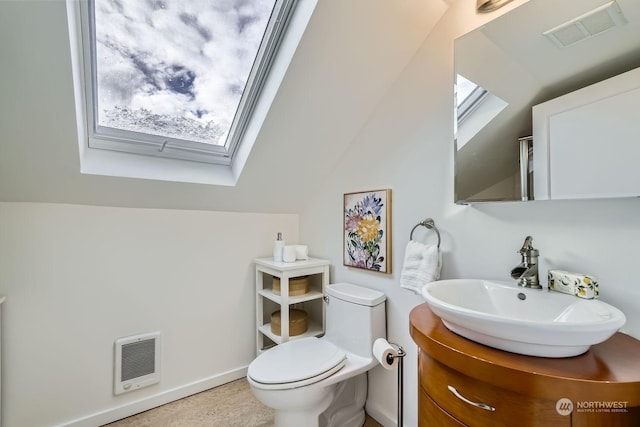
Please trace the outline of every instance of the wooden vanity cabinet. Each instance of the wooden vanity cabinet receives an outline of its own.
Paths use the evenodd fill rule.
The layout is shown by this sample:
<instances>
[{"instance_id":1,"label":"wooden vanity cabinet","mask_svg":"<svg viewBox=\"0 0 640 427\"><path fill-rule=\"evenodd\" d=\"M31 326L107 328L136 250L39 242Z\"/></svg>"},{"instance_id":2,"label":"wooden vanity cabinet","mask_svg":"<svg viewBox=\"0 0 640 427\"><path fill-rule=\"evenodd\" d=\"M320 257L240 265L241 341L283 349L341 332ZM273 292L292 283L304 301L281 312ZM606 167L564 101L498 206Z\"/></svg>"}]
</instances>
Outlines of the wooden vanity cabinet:
<instances>
[{"instance_id":1,"label":"wooden vanity cabinet","mask_svg":"<svg viewBox=\"0 0 640 427\"><path fill-rule=\"evenodd\" d=\"M458 426L526 426L635 427L640 426L640 341L619 332L605 342L592 347L587 353L575 357L554 359L524 356L498 350L479 344L457 335L448 330L425 303L413 309L410 315L410 333L419 348L418 371L418 411L419 427ZM569 399L572 411L563 412L567 407L566 403L558 412L557 406L568 401L562 399Z\"/></svg>"}]
</instances>

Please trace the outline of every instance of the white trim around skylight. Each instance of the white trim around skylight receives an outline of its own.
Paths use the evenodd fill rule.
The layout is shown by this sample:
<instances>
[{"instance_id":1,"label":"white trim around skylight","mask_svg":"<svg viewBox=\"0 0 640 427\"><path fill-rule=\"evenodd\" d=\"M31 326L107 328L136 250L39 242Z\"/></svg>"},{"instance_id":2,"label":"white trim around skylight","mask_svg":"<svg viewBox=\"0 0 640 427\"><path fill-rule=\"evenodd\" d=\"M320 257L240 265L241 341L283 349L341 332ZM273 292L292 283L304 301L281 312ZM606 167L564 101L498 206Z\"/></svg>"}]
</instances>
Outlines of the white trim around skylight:
<instances>
[{"instance_id":1,"label":"white trim around skylight","mask_svg":"<svg viewBox=\"0 0 640 427\"><path fill-rule=\"evenodd\" d=\"M234 186L237 181L244 166L262 125L300 40L315 8L317 0L301 0L296 7L269 71L257 98L250 118L247 122L240 141L234 149L233 156L229 156L227 161L208 163L190 160L188 156L181 158L168 158L92 148L88 147L87 111L84 104L86 89L84 76L85 70L81 54L82 40L80 20L82 16L79 6L80 0L67 0L67 10L69 27L77 125L81 173L89 174L219 185ZM171 144L164 148L171 150Z\"/></svg>"}]
</instances>

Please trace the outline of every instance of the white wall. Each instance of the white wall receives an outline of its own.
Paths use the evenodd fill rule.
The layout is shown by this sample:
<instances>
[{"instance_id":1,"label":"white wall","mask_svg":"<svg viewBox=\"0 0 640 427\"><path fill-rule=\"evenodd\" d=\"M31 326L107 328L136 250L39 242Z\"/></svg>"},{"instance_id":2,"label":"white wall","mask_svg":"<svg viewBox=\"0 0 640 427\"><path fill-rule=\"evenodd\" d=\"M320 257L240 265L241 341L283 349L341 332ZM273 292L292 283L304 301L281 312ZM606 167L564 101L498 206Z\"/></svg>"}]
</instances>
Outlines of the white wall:
<instances>
[{"instance_id":1,"label":"white wall","mask_svg":"<svg viewBox=\"0 0 640 427\"><path fill-rule=\"evenodd\" d=\"M12 427L57 425L88 417L75 425L99 425L167 401L241 377L255 354L255 306L253 258L270 254L277 231L282 231L288 242L297 241L298 216L286 214L250 214L195 211L116 208L53 204L0 203L0 295L8 296L3 311L2 405L3 426ZM116 338L156 330L162 331L162 376L159 384L119 396L113 396L113 343Z\"/></svg>"},{"instance_id":2,"label":"white wall","mask_svg":"<svg viewBox=\"0 0 640 427\"><path fill-rule=\"evenodd\" d=\"M404 346L408 353L405 363L405 426L417 426L417 349L409 335L409 311L423 300L398 286L404 251L412 227L425 217L433 217L442 234L444 257L443 278L486 278L510 280L509 271L521 261L517 253L526 235L532 235L541 255L540 265L543 277L549 268L560 268L593 274L600 279L601 298L625 311L628 321L625 331L640 339L640 280L635 272L640 234L640 199L512 203L460 206L453 204L453 128L452 123L453 39L498 14L475 15L475 0L460 0L453 5L430 35L349 149L324 186L300 217L300 240L316 249L316 255L332 260L332 281L352 281L387 293L388 339ZM393 194L393 274L386 275L342 267L342 193L391 187ZM378 367L370 373L369 412L386 426L395 425L395 373ZM435 235L424 229L413 236L428 242L434 241ZM516 1L501 9L501 13L524 2Z\"/></svg>"}]
</instances>

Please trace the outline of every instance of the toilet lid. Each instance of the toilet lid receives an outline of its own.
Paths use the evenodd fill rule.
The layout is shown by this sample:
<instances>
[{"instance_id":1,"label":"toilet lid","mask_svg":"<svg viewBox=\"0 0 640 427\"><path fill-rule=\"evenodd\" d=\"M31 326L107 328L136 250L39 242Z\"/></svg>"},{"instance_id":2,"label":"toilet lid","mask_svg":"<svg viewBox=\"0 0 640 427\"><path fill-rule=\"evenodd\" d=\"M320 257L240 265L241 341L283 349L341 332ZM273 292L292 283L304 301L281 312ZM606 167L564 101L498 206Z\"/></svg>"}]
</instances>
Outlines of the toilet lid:
<instances>
[{"instance_id":1,"label":"toilet lid","mask_svg":"<svg viewBox=\"0 0 640 427\"><path fill-rule=\"evenodd\" d=\"M255 381L264 384L283 384L297 382L318 376L343 365L346 359L346 353L330 342L313 337L309 337L283 343L264 352L251 363L248 369L248 376Z\"/></svg>"}]
</instances>

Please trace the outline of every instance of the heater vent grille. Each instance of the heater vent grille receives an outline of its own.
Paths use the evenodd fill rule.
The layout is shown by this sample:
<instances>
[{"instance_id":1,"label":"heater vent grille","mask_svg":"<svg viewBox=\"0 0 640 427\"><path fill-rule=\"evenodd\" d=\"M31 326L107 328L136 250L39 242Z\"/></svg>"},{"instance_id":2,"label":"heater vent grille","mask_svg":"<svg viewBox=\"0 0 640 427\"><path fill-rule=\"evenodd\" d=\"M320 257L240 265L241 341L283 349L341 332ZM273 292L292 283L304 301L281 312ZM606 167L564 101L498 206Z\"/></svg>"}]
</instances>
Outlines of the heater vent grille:
<instances>
[{"instance_id":1,"label":"heater vent grille","mask_svg":"<svg viewBox=\"0 0 640 427\"><path fill-rule=\"evenodd\" d=\"M160 332L151 333L121 338L115 340L115 376L114 393L119 394L130 391L159 382L160 342Z\"/></svg>"},{"instance_id":2,"label":"heater vent grille","mask_svg":"<svg viewBox=\"0 0 640 427\"><path fill-rule=\"evenodd\" d=\"M152 374L155 370L155 339L148 339L123 345L122 348L122 364L121 381L125 381L146 375Z\"/></svg>"},{"instance_id":3,"label":"heater vent grille","mask_svg":"<svg viewBox=\"0 0 640 427\"><path fill-rule=\"evenodd\" d=\"M614 0L608 3L571 20L542 33L547 37L555 44L559 47L563 48L604 32L614 27L624 25L627 21L620 8Z\"/></svg>"}]
</instances>

